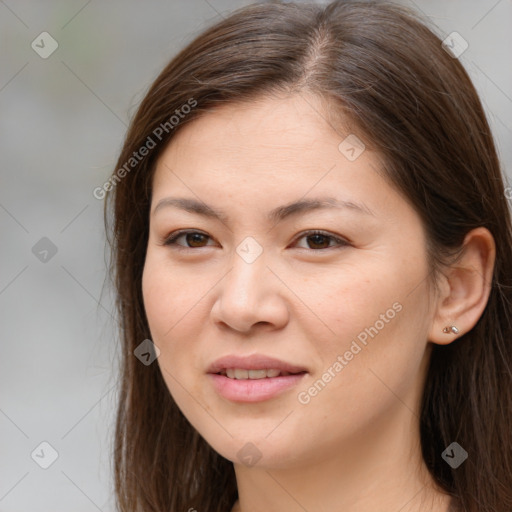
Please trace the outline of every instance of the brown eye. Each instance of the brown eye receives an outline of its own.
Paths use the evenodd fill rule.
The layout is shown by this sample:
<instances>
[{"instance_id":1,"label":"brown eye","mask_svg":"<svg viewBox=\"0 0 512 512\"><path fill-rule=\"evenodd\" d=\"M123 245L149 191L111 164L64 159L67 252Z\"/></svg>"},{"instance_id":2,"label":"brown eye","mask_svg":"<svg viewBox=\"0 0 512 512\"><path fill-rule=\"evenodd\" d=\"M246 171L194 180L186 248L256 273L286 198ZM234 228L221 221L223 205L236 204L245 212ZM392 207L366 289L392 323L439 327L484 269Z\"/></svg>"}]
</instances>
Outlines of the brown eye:
<instances>
[{"instance_id":1,"label":"brown eye","mask_svg":"<svg viewBox=\"0 0 512 512\"><path fill-rule=\"evenodd\" d=\"M338 237L332 235L328 233L319 231L305 232L298 240L305 239L307 240L307 247L302 246L301 248L311 249L315 250L319 250L333 248L341 246L347 246L350 244L348 242ZM331 245L332 241L335 244Z\"/></svg>"},{"instance_id":2,"label":"brown eye","mask_svg":"<svg viewBox=\"0 0 512 512\"><path fill-rule=\"evenodd\" d=\"M184 235L187 242L191 247L203 247L202 243L205 242L205 239L208 238L206 235L199 233L189 233Z\"/></svg>"},{"instance_id":3,"label":"brown eye","mask_svg":"<svg viewBox=\"0 0 512 512\"><path fill-rule=\"evenodd\" d=\"M196 231L178 231L170 236L164 241L163 245L170 246L174 245L179 246L186 248L199 248L207 246L207 242L210 237L203 233ZM185 239L185 244L181 243L178 243L178 240L183 238Z\"/></svg>"},{"instance_id":4,"label":"brown eye","mask_svg":"<svg viewBox=\"0 0 512 512\"><path fill-rule=\"evenodd\" d=\"M311 235L307 236L309 248L314 249L320 249L329 247L331 237L319 234L314 234L316 235Z\"/></svg>"},{"instance_id":5,"label":"brown eye","mask_svg":"<svg viewBox=\"0 0 512 512\"><path fill-rule=\"evenodd\" d=\"M170 235L162 244L166 246L175 246L186 249L203 248L213 244L208 244L208 241L213 239L204 233L196 231L179 231ZM317 231L311 231L303 234L298 240L307 239L307 246L302 248L314 250L322 250L339 247L348 246L348 242L340 238L325 232ZM184 239L184 243L178 241Z\"/></svg>"}]
</instances>

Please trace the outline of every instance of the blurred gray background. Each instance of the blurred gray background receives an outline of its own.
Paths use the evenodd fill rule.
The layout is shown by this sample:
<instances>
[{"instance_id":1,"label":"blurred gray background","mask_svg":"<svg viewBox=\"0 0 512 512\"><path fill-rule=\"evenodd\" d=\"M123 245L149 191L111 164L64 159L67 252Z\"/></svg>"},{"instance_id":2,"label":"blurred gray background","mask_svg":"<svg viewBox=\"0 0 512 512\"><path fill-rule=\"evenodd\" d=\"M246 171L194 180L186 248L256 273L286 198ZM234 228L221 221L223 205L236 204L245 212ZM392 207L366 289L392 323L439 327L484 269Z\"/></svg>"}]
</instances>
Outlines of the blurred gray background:
<instances>
[{"instance_id":1,"label":"blurred gray background","mask_svg":"<svg viewBox=\"0 0 512 512\"><path fill-rule=\"evenodd\" d=\"M0 512L113 511L110 451L116 396L116 356L119 346L114 321L112 292L102 289L106 273L102 202L93 196L94 188L102 185L113 170L129 119L149 85L173 55L203 29L235 9L253 2L229 0L136 1L24 1L0 0L0 231L1 235L0 302L1 353L0 370ZM428 17L442 39L456 31L470 44L460 57L483 99L506 173L512 177L512 73L510 55L512 44L512 0L402 1Z\"/></svg>"}]
</instances>

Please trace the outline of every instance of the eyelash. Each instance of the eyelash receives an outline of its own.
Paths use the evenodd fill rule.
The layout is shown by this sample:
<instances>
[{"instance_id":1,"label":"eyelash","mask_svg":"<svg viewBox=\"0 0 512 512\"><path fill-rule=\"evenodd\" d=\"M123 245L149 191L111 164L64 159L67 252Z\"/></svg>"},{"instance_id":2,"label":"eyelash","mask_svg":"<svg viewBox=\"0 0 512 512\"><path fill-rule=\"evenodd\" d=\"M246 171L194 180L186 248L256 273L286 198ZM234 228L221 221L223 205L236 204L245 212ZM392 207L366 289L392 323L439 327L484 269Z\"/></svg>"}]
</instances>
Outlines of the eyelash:
<instances>
[{"instance_id":1,"label":"eyelash","mask_svg":"<svg viewBox=\"0 0 512 512\"><path fill-rule=\"evenodd\" d=\"M207 234L200 231L192 230L180 230L173 233L163 240L161 245L173 247L178 250L188 250L201 249L204 247L193 247L181 246L177 243L177 239L188 234L198 234L203 235L210 239L212 239ZM334 241L342 247L350 245L348 241L335 236L327 232L319 230L310 230L301 234L295 241L297 241L305 237L317 235L320 235ZM336 246L330 247L319 249L313 249L307 248L307 250L316 252L336 248ZM207 248L211 246L203 246Z\"/></svg>"}]
</instances>

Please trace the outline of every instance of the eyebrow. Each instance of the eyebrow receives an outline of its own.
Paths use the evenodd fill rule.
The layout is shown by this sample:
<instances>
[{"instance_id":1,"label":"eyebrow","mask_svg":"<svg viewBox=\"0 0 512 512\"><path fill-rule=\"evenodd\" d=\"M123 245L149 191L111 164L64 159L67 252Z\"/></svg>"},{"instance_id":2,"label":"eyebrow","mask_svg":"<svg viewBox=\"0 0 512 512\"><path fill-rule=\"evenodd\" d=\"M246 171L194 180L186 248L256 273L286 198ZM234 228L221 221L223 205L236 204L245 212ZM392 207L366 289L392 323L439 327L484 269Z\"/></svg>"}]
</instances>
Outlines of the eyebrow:
<instances>
[{"instance_id":1,"label":"eyebrow","mask_svg":"<svg viewBox=\"0 0 512 512\"><path fill-rule=\"evenodd\" d=\"M376 216L374 212L362 203L337 199L332 197L322 197L311 199L302 199L276 208L270 211L267 216L269 222L276 223L294 215L320 209L329 208L347 209L360 214ZM175 207L189 212L216 219L227 225L229 221L228 217L224 212L195 199L189 198L166 197L160 200L154 209L152 215L166 207Z\"/></svg>"}]
</instances>

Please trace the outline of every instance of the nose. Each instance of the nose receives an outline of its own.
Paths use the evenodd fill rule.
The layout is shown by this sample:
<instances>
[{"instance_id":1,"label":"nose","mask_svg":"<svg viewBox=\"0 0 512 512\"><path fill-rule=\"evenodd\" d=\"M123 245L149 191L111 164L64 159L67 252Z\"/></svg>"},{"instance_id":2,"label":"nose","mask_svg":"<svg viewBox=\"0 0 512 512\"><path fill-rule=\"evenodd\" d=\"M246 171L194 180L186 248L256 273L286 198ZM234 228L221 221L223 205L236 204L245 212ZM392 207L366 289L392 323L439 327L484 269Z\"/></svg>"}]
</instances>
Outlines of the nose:
<instances>
[{"instance_id":1,"label":"nose","mask_svg":"<svg viewBox=\"0 0 512 512\"><path fill-rule=\"evenodd\" d=\"M285 286L267 266L264 252L254 261L249 263L234 252L232 260L232 268L218 284L218 294L212 308L211 315L215 323L242 333L247 333L260 327L267 329L278 329L283 327L288 321L289 312L286 300Z\"/></svg>"}]
</instances>

